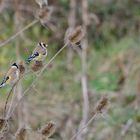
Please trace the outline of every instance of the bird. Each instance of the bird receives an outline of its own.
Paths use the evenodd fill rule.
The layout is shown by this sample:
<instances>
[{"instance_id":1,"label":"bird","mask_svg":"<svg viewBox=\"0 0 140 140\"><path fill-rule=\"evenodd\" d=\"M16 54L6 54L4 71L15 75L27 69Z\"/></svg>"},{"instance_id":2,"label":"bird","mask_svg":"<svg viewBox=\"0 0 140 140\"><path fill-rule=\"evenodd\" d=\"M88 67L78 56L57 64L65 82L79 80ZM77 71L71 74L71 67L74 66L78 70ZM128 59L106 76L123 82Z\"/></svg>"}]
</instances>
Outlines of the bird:
<instances>
[{"instance_id":1,"label":"bird","mask_svg":"<svg viewBox=\"0 0 140 140\"><path fill-rule=\"evenodd\" d=\"M32 61L41 61L42 62L46 57L48 53L47 50L48 45L42 42L39 42L38 44L31 55L29 57L28 56L27 63L30 63Z\"/></svg>"},{"instance_id":2,"label":"bird","mask_svg":"<svg viewBox=\"0 0 140 140\"><path fill-rule=\"evenodd\" d=\"M14 85L19 79L20 73L18 65L15 63L13 63L8 71L0 85L0 89L1 88L7 85Z\"/></svg>"}]
</instances>

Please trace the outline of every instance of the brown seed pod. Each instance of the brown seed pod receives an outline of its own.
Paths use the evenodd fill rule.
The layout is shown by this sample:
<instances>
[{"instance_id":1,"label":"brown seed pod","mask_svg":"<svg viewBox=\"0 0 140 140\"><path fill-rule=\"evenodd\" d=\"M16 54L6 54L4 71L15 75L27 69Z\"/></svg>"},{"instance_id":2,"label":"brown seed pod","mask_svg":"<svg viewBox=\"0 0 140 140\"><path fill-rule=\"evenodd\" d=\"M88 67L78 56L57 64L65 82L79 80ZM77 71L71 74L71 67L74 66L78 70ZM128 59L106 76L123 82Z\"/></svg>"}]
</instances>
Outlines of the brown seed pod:
<instances>
[{"instance_id":1,"label":"brown seed pod","mask_svg":"<svg viewBox=\"0 0 140 140\"><path fill-rule=\"evenodd\" d=\"M19 70L21 75L24 74L25 70L25 66L23 61L20 61L18 64Z\"/></svg>"},{"instance_id":2,"label":"brown seed pod","mask_svg":"<svg viewBox=\"0 0 140 140\"><path fill-rule=\"evenodd\" d=\"M99 102L97 106L96 107L96 111L100 113L102 113L102 112L106 107L108 105L109 99L107 97L103 97Z\"/></svg>"},{"instance_id":3,"label":"brown seed pod","mask_svg":"<svg viewBox=\"0 0 140 140\"><path fill-rule=\"evenodd\" d=\"M27 130L26 132L26 128L22 128L24 127L20 128L19 128L16 133L15 135L16 139L17 140L25 140Z\"/></svg>"},{"instance_id":4,"label":"brown seed pod","mask_svg":"<svg viewBox=\"0 0 140 140\"><path fill-rule=\"evenodd\" d=\"M79 27L76 27L72 33L70 34L68 38L69 40L72 44L76 44L81 41L84 36L84 34L81 26L77 26Z\"/></svg>"},{"instance_id":5,"label":"brown seed pod","mask_svg":"<svg viewBox=\"0 0 140 140\"><path fill-rule=\"evenodd\" d=\"M47 6L44 7L39 9L38 14L37 16L41 23L41 24L46 25L49 20L50 20L51 12L50 8Z\"/></svg>"},{"instance_id":6,"label":"brown seed pod","mask_svg":"<svg viewBox=\"0 0 140 140\"><path fill-rule=\"evenodd\" d=\"M43 62L41 61L34 61L31 67L34 72L36 72L40 70L43 66Z\"/></svg>"},{"instance_id":7,"label":"brown seed pod","mask_svg":"<svg viewBox=\"0 0 140 140\"><path fill-rule=\"evenodd\" d=\"M54 122L50 121L49 123L43 126L40 130L40 132L42 135L43 136L46 138L48 138L53 135L56 129L56 124Z\"/></svg>"},{"instance_id":8,"label":"brown seed pod","mask_svg":"<svg viewBox=\"0 0 140 140\"><path fill-rule=\"evenodd\" d=\"M0 131L3 127L5 122L5 119L1 118L0 119Z\"/></svg>"}]
</instances>

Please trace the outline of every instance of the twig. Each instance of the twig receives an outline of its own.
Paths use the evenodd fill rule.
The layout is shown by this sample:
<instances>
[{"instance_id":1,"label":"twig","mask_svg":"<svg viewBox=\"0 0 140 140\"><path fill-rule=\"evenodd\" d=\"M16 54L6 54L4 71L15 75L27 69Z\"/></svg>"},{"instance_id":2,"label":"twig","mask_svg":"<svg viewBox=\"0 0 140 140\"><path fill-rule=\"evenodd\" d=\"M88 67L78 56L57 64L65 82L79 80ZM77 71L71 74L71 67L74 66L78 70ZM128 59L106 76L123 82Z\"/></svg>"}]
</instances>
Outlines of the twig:
<instances>
[{"instance_id":1,"label":"twig","mask_svg":"<svg viewBox=\"0 0 140 140\"><path fill-rule=\"evenodd\" d=\"M129 119L126 124L122 130L121 135L124 136L125 136L126 133L132 125L133 124L133 120L131 119Z\"/></svg>"},{"instance_id":2,"label":"twig","mask_svg":"<svg viewBox=\"0 0 140 140\"><path fill-rule=\"evenodd\" d=\"M6 119L9 113L10 115L10 111L14 102L14 100L16 96L16 84L14 88L13 87L14 90L12 98L10 104L8 111L6 115Z\"/></svg>"},{"instance_id":3,"label":"twig","mask_svg":"<svg viewBox=\"0 0 140 140\"><path fill-rule=\"evenodd\" d=\"M90 123L91 125L91 123L95 118L97 116L97 112L94 112L92 117L91 118L86 124L87 125L85 125L75 134L70 138L70 140L74 140L77 136L83 132L83 130L89 126Z\"/></svg>"},{"instance_id":4,"label":"twig","mask_svg":"<svg viewBox=\"0 0 140 140\"><path fill-rule=\"evenodd\" d=\"M6 99L4 110L4 117L6 115L6 111L8 102L13 90L17 83L15 83L12 87L8 94L8 95Z\"/></svg>"},{"instance_id":5,"label":"twig","mask_svg":"<svg viewBox=\"0 0 140 140\"><path fill-rule=\"evenodd\" d=\"M28 29L38 22L38 20L35 20L31 22L31 23L27 25L22 29L18 32L16 33L5 41L0 44L0 48L7 44L13 40L20 34Z\"/></svg>"},{"instance_id":6,"label":"twig","mask_svg":"<svg viewBox=\"0 0 140 140\"><path fill-rule=\"evenodd\" d=\"M81 86L83 98L83 109L82 118L81 122L79 126L79 130L81 130L82 127L87 123L89 115L89 104L88 87L87 70L87 53L88 43L88 39L87 34L86 35L82 42L82 46L81 59L81 69L82 73L81 80ZM88 1L86 0L82 0L82 8L81 6L82 10L82 17L83 27L84 33L87 33L88 18ZM86 138L84 138L86 134L87 133L81 133L78 135L77 136L76 140L83 140Z\"/></svg>"}]
</instances>

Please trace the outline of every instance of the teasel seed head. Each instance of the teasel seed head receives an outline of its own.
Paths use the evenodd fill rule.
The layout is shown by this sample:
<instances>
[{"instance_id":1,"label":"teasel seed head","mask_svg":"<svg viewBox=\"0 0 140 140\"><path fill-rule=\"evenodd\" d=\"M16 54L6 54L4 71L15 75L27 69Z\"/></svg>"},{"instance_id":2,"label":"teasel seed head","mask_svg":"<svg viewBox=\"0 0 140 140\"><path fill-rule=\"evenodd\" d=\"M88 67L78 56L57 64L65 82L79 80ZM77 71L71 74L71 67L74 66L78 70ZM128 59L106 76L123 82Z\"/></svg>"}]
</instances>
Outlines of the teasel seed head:
<instances>
[{"instance_id":1,"label":"teasel seed head","mask_svg":"<svg viewBox=\"0 0 140 140\"><path fill-rule=\"evenodd\" d=\"M42 127L39 132L40 132L43 137L48 138L53 135L56 129L56 124L54 122L50 121L50 122L43 126Z\"/></svg>"},{"instance_id":2,"label":"teasel seed head","mask_svg":"<svg viewBox=\"0 0 140 140\"><path fill-rule=\"evenodd\" d=\"M5 119L1 118L0 119L0 131L3 127L5 122Z\"/></svg>"},{"instance_id":3,"label":"teasel seed head","mask_svg":"<svg viewBox=\"0 0 140 140\"><path fill-rule=\"evenodd\" d=\"M18 65L20 73L20 75L24 74L25 70L25 65L23 61L19 61Z\"/></svg>"},{"instance_id":4,"label":"teasel seed head","mask_svg":"<svg viewBox=\"0 0 140 140\"><path fill-rule=\"evenodd\" d=\"M37 14L37 18L40 20L41 24L44 24L42 25L46 24L48 24L46 23L50 20L51 14L51 10L49 6L45 6L45 7L39 9Z\"/></svg>"},{"instance_id":5,"label":"teasel seed head","mask_svg":"<svg viewBox=\"0 0 140 140\"><path fill-rule=\"evenodd\" d=\"M15 135L16 139L17 140L25 140L26 135L27 131L26 128L22 127L18 129Z\"/></svg>"},{"instance_id":6,"label":"teasel seed head","mask_svg":"<svg viewBox=\"0 0 140 140\"><path fill-rule=\"evenodd\" d=\"M31 67L31 69L35 72L39 71L39 69L40 71L43 66L43 62L41 61L34 61Z\"/></svg>"},{"instance_id":7,"label":"teasel seed head","mask_svg":"<svg viewBox=\"0 0 140 140\"><path fill-rule=\"evenodd\" d=\"M104 96L105 97L102 97L98 104L99 105L97 105L95 110L97 111L95 112L102 113L105 108L107 107L109 100L108 98Z\"/></svg>"},{"instance_id":8,"label":"teasel seed head","mask_svg":"<svg viewBox=\"0 0 140 140\"><path fill-rule=\"evenodd\" d=\"M81 41L84 36L84 32L83 31L82 26L77 26L74 30L69 36L68 38L71 44L75 44Z\"/></svg>"}]
</instances>

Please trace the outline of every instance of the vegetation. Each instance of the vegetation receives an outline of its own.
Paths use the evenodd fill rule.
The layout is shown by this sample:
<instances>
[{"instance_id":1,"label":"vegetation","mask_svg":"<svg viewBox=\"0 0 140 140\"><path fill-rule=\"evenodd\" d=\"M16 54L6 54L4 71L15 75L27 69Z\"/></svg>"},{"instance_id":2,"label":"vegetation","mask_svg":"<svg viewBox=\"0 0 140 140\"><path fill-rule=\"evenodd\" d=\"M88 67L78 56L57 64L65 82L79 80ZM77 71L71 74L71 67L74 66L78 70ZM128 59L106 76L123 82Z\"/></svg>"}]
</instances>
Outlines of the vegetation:
<instances>
[{"instance_id":1,"label":"vegetation","mask_svg":"<svg viewBox=\"0 0 140 140\"><path fill-rule=\"evenodd\" d=\"M88 10L86 14L88 15L88 23L87 26L83 19L84 10L81 3L77 0L75 8L76 13L71 19L71 5L74 0L61 0L57 1L53 0L48 1L52 14L47 22L48 28L43 26L39 21L14 39L2 46L1 43L26 26L35 20L37 15L35 14L40 8L37 2L30 0L12 0L12 3L8 0L0 0L0 33L0 77L1 81L12 63L20 59L25 62L34 49L38 42L44 42L48 44L48 55L44 63L47 64L52 57L61 49L64 43L65 33L69 26L83 25L86 29L86 36L83 40L83 43L86 39L88 42L86 50L78 50L73 47L69 46L64 49L45 70L26 94L26 95L20 102L8 122L9 129L4 136L4 140L12 140L16 138L14 134L20 134L20 131L24 126L27 130L27 140L38 139L42 138L37 130L40 129L51 121L55 122L56 126L55 132L50 139L59 140L70 140L75 133L80 129L80 124L83 119L84 101L83 94L82 75L86 76L87 80L87 87L89 103L89 113L87 110L87 118L85 125L94 113L96 104L100 101L99 99L103 97L108 97L110 101L108 106L103 112L99 113L96 117L81 134L83 137L81 138L77 136L75 140L136 140L140 139L140 54L140 37L140 0L134 0L80 0L88 2ZM36 78L39 72L28 72L17 86L18 89L16 98L14 102L15 105ZM0 113L2 117L7 96L12 86L7 86L0 89ZM85 66L87 72L83 71L83 60L81 57L82 52L86 51ZM31 65L25 64L27 72L31 70ZM0 129L3 121L0 120ZM18 136L19 140L25 140ZM11 99L10 97L8 107L9 107ZM22 94L18 94L20 90Z\"/></svg>"}]
</instances>

